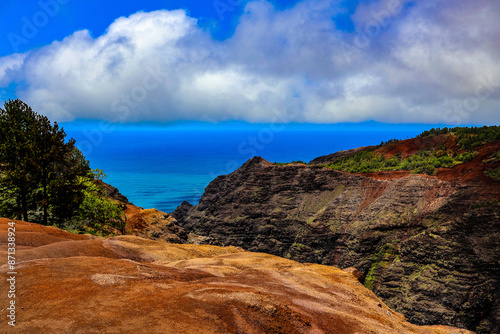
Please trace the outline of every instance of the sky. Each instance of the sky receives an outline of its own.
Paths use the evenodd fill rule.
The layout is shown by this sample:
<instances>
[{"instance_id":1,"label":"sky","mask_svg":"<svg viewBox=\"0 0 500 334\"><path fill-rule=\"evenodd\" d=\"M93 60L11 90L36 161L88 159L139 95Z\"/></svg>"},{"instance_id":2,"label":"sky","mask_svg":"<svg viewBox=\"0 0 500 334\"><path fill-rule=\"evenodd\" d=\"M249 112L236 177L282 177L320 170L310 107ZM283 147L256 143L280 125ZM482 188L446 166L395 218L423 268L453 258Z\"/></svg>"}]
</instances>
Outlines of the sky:
<instances>
[{"instance_id":1,"label":"sky","mask_svg":"<svg viewBox=\"0 0 500 334\"><path fill-rule=\"evenodd\" d=\"M492 125L500 122L500 2L492 0L376 0L334 1L314 0L292 1L241 0L167 1L26 0L21 2L3 1L0 5L0 100L19 98L54 121L67 122L90 119L124 123L141 122L205 121L210 122L230 121L296 123L330 123L359 122Z\"/></svg>"}]
</instances>

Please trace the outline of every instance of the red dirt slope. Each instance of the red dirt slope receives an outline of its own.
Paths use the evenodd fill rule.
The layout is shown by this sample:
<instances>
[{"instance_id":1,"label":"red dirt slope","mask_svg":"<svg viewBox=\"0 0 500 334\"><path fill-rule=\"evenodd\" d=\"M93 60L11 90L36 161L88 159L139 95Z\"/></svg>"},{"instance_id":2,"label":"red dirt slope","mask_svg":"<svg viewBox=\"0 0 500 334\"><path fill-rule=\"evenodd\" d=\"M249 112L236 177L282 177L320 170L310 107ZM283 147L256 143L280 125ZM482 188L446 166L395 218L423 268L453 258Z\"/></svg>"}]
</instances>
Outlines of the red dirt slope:
<instances>
[{"instance_id":1,"label":"red dirt slope","mask_svg":"<svg viewBox=\"0 0 500 334\"><path fill-rule=\"evenodd\" d=\"M18 236L16 301L17 309L17 327L7 327L7 333L331 333L471 333L464 330L441 326L420 327L406 322L403 316L391 310L371 292L363 287L351 274L330 266L303 264L271 255L247 252L237 248L163 243L134 236L123 236L107 239L90 239L86 236L73 235L57 229L16 221L16 232ZM0 305L7 305L6 282L7 265L0 267L1 282ZM4 251L6 244L7 219L0 219L0 245ZM1 307L0 317L6 319L5 307Z\"/></svg>"}]
</instances>

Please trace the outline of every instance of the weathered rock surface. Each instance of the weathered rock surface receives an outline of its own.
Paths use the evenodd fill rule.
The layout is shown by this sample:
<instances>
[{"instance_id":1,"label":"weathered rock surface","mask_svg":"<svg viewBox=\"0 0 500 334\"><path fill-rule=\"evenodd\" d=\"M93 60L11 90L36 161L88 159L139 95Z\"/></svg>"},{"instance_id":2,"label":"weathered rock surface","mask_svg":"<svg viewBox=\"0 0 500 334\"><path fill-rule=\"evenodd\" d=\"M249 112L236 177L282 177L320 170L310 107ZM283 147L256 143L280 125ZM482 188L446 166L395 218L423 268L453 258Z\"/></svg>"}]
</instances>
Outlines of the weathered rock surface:
<instances>
[{"instance_id":1,"label":"weathered rock surface","mask_svg":"<svg viewBox=\"0 0 500 334\"><path fill-rule=\"evenodd\" d=\"M102 181L101 181L96 182L104 189L106 196L119 202L123 203L124 205L131 204L128 199L127 197L120 193L118 189L115 187Z\"/></svg>"},{"instance_id":2,"label":"weathered rock surface","mask_svg":"<svg viewBox=\"0 0 500 334\"><path fill-rule=\"evenodd\" d=\"M122 236L106 239L71 234L52 228L16 221L17 245L16 326L8 329L9 333L227 333L417 333L467 334L472 332L444 326L417 326L406 321L402 315L392 310L348 273L334 267L315 264L304 264L267 254L246 252L236 247L225 247L171 244L132 236ZM0 256L4 257L6 248L8 220L0 218ZM7 265L0 265L1 290L6 291ZM8 305L7 293L0 293L0 305ZM7 310L2 306L0 316L5 319Z\"/></svg>"},{"instance_id":3,"label":"weathered rock surface","mask_svg":"<svg viewBox=\"0 0 500 334\"><path fill-rule=\"evenodd\" d=\"M131 208L128 208L129 217L127 218L126 229L127 234L130 234L154 240L159 240L172 243L186 243L188 239L188 233L181 227L177 225L177 220L168 214L155 209L149 209L143 210L138 208L134 211L130 212Z\"/></svg>"},{"instance_id":4,"label":"weathered rock surface","mask_svg":"<svg viewBox=\"0 0 500 334\"><path fill-rule=\"evenodd\" d=\"M392 308L406 315L411 322L418 324L445 324L475 330L480 333L500 332L500 207L496 205L481 207L481 201L500 200L500 183L482 176L486 166L481 162L500 148L498 140L478 149L480 155L470 162L448 169L438 169L437 176L414 175L407 172L381 172L363 176L339 172L318 166L297 164L276 166L256 156L232 174L216 178L206 189L198 205L192 206L185 204L171 214L187 231L212 238L211 244L238 246L250 251L265 252L299 261L332 265L342 268L355 267L365 276L365 285L376 293ZM418 150L418 146L407 145L407 150Z\"/></svg>"}]
</instances>

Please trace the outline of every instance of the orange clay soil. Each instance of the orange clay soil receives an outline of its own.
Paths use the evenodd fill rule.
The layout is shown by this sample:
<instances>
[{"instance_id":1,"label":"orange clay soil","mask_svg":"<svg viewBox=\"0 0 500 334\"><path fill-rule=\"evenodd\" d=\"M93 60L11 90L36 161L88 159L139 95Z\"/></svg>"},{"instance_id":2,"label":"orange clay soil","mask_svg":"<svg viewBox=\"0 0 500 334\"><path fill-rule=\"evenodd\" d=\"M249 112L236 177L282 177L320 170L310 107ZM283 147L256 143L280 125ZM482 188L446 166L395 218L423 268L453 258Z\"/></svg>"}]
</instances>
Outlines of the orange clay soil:
<instances>
[{"instance_id":1,"label":"orange clay soil","mask_svg":"<svg viewBox=\"0 0 500 334\"><path fill-rule=\"evenodd\" d=\"M75 235L53 228L16 221L17 253L16 305L17 309L16 327L6 327L7 290L6 277L7 267L2 259L1 273L0 316L6 333L253 333L472 333L464 330L441 326L420 327L406 322L403 316L391 310L378 298L357 281L352 274L330 266L300 263L267 254L246 252L234 247L168 244L132 236L122 236L106 239ZM0 219L0 234L1 258L6 259L7 219Z\"/></svg>"}]
</instances>

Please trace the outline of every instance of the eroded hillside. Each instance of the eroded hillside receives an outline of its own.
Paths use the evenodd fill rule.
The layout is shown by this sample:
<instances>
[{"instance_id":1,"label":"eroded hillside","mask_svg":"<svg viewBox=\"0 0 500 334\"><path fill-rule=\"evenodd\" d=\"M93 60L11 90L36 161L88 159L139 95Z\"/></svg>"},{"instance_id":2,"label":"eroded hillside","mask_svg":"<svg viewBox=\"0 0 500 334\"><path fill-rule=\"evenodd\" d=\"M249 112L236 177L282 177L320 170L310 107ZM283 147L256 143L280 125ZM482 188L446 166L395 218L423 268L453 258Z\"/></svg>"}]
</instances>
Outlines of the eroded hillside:
<instances>
[{"instance_id":1,"label":"eroded hillside","mask_svg":"<svg viewBox=\"0 0 500 334\"><path fill-rule=\"evenodd\" d=\"M371 289L392 308L405 314L412 323L431 324L443 323L487 333L498 331L500 302L500 183L484 173L500 168L500 141L496 140L474 147L474 156L449 168L436 168L435 175L413 174L409 171L383 171L361 174L346 173L312 164L275 165L257 157L250 160L234 173L216 178L207 188L198 205L192 206L185 202L172 214L187 231L210 237L211 244L240 246L249 251L264 252L299 261L358 268L365 276L364 285ZM424 139L419 138L385 145L374 152L389 158L398 154L403 159L420 151L439 146L441 150L455 150L458 157L462 152L451 134ZM361 150L354 150L320 159L315 162L326 164L328 159L342 159Z\"/></svg>"},{"instance_id":2,"label":"eroded hillside","mask_svg":"<svg viewBox=\"0 0 500 334\"><path fill-rule=\"evenodd\" d=\"M267 254L246 252L239 248L202 245L181 245L149 240L134 236L120 236L107 239L72 234L50 227L16 221L17 256L17 325L8 329L10 333L299 333L471 333L465 330L441 326L415 326L406 321L402 315L393 311L371 292L365 288L349 273L331 266L304 264ZM0 218L1 256L5 256L8 220ZM7 265L0 267L3 287L6 281ZM7 305L7 295L1 293L0 304ZM1 310L2 317L6 317L6 309Z\"/></svg>"}]
</instances>

